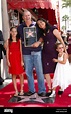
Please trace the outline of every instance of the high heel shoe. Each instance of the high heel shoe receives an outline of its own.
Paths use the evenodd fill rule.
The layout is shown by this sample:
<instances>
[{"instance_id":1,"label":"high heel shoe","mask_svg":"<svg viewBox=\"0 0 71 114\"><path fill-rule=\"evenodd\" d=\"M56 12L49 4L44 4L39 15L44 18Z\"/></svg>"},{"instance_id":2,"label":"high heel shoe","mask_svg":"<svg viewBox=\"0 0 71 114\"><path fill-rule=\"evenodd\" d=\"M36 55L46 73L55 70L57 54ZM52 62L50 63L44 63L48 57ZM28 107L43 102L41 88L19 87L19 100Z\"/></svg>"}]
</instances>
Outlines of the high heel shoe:
<instances>
[{"instance_id":1,"label":"high heel shoe","mask_svg":"<svg viewBox=\"0 0 71 114\"><path fill-rule=\"evenodd\" d=\"M47 98L48 97L52 94L52 89L49 89L47 93L46 94Z\"/></svg>"}]
</instances>

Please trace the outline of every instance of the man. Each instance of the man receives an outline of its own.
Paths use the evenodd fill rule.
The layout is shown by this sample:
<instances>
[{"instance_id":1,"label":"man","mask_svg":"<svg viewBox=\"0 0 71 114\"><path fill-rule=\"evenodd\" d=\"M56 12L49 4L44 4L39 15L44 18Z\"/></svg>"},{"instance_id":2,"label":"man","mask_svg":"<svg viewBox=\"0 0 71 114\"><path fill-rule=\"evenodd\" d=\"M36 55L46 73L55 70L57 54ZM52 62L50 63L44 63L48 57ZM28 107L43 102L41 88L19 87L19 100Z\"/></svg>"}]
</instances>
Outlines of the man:
<instances>
[{"instance_id":1,"label":"man","mask_svg":"<svg viewBox=\"0 0 71 114\"><path fill-rule=\"evenodd\" d=\"M2 53L3 50L4 54L6 54L5 47L4 49L3 43L4 39L3 38L2 31L0 29L0 85L2 85L4 81L4 80L1 76L1 65Z\"/></svg>"},{"instance_id":2,"label":"man","mask_svg":"<svg viewBox=\"0 0 71 114\"><path fill-rule=\"evenodd\" d=\"M28 78L29 93L28 91L26 94L28 96L33 95L36 91L34 85L33 70L34 67L35 69L37 74L38 86L38 95L43 97L46 96L46 91L45 86L43 73L42 68L41 53L41 44L40 46L36 48L37 47L31 47L33 46L29 47L25 47L24 43L23 43L22 48L23 53L24 57L24 62L26 74ZM36 26L36 24L33 20L32 22L32 17L30 12L27 10L25 10L22 17L23 17L24 22L18 26L18 32L22 40L22 42L25 42L24 41L24 27L34 27L35 25L37 34L38 41L39 39L41 35L41 34ZM40 43L39 40L38 43Z\"/></svg>"}]
</instances>

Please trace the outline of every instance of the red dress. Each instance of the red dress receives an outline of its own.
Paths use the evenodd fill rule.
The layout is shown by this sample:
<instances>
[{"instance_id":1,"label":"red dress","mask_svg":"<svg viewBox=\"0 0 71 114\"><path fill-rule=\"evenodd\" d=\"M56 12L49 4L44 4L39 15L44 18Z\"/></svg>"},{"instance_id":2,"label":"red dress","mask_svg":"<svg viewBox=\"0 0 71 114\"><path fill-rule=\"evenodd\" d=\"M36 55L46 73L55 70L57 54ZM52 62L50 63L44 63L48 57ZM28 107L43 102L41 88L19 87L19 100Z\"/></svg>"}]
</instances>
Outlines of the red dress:
<instances>
[{"instance_id":1,"label":"red dress","mask_svg":"<svg viewBox=\"0 0 71 114\"><path fill-rule=\"evenodd\" d=\"M11 74L18 75L23 73L24 71L23 66L21 66L21 58L20 45L20 41L16 41L18 42L11 42L9 45L9 59L11 66L9 68L9 73Z\"/></svg>"}]
</instances>

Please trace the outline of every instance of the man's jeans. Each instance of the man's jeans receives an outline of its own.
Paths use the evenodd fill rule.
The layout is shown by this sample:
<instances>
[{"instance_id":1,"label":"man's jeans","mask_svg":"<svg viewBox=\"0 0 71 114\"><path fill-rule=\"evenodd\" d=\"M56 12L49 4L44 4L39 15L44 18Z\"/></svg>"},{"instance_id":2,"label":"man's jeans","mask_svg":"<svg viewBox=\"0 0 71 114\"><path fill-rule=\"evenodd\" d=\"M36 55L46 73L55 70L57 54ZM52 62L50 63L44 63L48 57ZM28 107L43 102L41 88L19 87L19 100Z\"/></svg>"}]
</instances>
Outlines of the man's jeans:
<instances>
[{"instance_id":1,"label":"man's jeans","mask_svg":"<svg viewBox=\"0 0 71 114\"><path fill-rule=\"evenodd\" d=\"M24 61L26 74L28 78L28 81L29 91L34 92L35 92L34 81L33 72L33 68L37 69L36 70L37 77L38 83L38 93L46 92L45 84L44 79L44 77L42 67L41 55L41 51L37 52L33 52L35 51L31 52L31 55L24 55Z\"/></svg>"}]
</instances>

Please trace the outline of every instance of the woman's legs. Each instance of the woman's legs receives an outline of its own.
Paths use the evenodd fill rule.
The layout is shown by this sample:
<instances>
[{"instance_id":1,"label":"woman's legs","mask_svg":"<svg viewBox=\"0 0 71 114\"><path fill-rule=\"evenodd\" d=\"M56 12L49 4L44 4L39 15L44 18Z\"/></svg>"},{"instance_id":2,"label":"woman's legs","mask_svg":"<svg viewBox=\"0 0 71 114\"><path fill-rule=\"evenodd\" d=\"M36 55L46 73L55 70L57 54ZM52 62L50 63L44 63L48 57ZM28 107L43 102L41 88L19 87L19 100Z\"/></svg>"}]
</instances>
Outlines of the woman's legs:
<instances>
[{"instance_id":1,"label":"woman's legs","mask_svg":"<svg viewBox=\"0 0 71 114\"><path fill-rule=\"evenodd\" d=\"M52 92L51 79L50 74L44 74L44 76L45 76L48 88L48 91L47 96L49 96Z\"/></svg>"},{"instance_id":2,"label":"woman's legs","mask_svg":"<svg viewBox=\"0 0 71 114\"><path fill-rule=\"evenodd\" d=\"M48 91L50 91L52 87L51 86L51 78L49 74L44 74L44 75L46 79L47 84L49 89Z\"/></svg>"}]
</instances>

